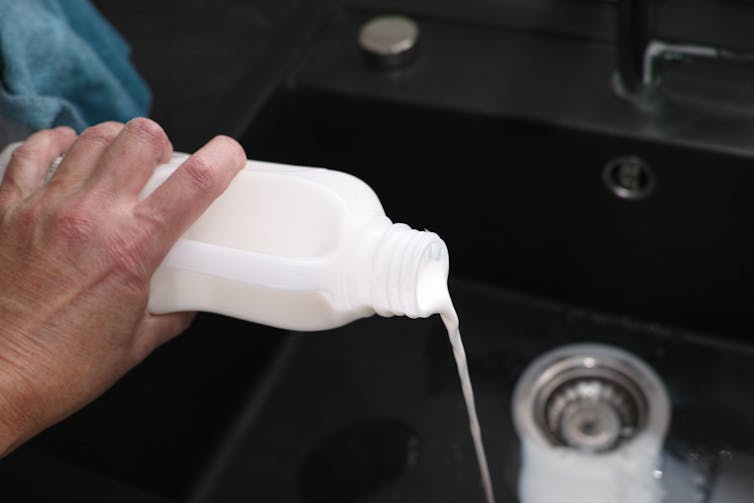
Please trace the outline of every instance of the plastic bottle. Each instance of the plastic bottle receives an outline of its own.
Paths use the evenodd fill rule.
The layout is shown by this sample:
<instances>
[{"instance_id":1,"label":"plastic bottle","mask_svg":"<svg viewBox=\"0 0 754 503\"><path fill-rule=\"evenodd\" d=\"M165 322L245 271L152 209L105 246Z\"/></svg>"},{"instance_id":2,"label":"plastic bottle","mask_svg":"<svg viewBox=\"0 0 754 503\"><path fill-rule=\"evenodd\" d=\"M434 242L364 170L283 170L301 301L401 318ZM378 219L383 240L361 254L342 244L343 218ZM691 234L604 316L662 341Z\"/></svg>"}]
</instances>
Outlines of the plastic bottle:
<instances>
[{"instance_id":1,"label":"plastic bottle","mask_svg":"<svg viewBox=\"0 0 754 503\"><path fill-rule=\"evenodd\" d=\"M394 224L386 215L376 195L369 186L352 175L327 169L299 167L249 160L227 189L187 231L171 250L153 276L148 309L154 313L194 310L213 312L277 327L304 331L330 329L375 313L386 316L426 317L446 309L450 302L447 289L448 253L445 244L435 233L415 230L404 224ZM142 191L143 198L162 183L188 156L179 153L167 164L159 166ZM4 173L13 145L0 154L0 176Z\"/></svg>"}]
</instances>

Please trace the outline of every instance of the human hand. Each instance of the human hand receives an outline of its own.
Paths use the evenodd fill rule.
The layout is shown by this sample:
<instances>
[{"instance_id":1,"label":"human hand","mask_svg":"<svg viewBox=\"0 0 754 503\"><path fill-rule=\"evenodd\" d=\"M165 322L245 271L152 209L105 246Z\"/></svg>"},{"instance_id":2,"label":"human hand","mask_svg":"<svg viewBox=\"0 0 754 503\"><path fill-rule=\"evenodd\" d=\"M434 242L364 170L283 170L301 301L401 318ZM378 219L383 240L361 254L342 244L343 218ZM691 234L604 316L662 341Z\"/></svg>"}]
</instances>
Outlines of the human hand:
<instances>
[{"instance_id":1,"label":"human hand","mask_svg":"<svg viewBox=\"0 0 754 503\"><path fill-rule=\"evenodd\" d=\"M77 138L72 129L62 128L37 132L15 151L0 185L0 456L93 400L159 345L181 332L191 322L191 312L153 316L146 310L151 276L173 244L223 191L247 160L241 145L226 137L216 137L193 155L161 186L140 202L138 196L157 164L169 161L173 148L164 131L153 121L141 118L124 124L106 122L86 130ZM50 164L64 152L65 156L51 180L44 182Z\"/></svg>"}]
</instances>

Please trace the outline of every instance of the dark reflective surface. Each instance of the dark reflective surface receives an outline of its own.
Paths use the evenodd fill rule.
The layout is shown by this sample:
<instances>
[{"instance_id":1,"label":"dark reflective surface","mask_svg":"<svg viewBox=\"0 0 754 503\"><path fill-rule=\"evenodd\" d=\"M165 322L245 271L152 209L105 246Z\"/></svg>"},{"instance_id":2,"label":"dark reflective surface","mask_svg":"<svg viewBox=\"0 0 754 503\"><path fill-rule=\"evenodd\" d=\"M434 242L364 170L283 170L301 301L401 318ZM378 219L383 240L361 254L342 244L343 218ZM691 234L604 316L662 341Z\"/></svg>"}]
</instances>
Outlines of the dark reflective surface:
<instances>
[{"instance_id":1,"label":"dark reflective surface","mask_svg":"<svg viewBox=\"0 0 754 503\"><path fill-rule=\"evenodd\" d=\"M394 419L372 418L347 424L328 437L312 450L298 471L298 489L304 501L311 503L351 503L365 500L389 486L417 463L419 445L416 433L402 422Z\"/></svg>"},{"instance_id":2,"label":"dark reflective surface","mask_svg":"<svg viewBox=\"0 0 754 503\"><path fill-rule=\"evenodd\" d=\"M751 159L556 127L542 123L463 113L366 98L344 97L304 88L281 92L243 140L249 152L261 159L327 167L352 173L368 182L380 196L388 215L394 220L434 230L445 239L451 251L453 274L530 294L612 313L697 331L748 339L754 326L747 290L754 281L754 235L750 231L754 202L747 187L754 186L754 172ZM604 183L603 169L612 160L627 156L639 156L652 170L654 189L644 200L625 200L615 195Z\"/></svg>"},{"instance_id":3,"label":"dark reflective surface","mask_svg":"<svg viewBox=\"0 0 754 503\"><path fill-rule=\"evenodd\" d=\"M186 333L158 350L100 398L73 416L49 429L0 463L0 485L16 489L19 498L8 501L49 501L45 499L34 499L33 494L47 494L56 501L70 500L58 494L69 495L71 501L89 501L79 487L93 476L96 484L120 493L119 487L134 487L145 493L176 501L186 498L200 473L205 470L212 454L252 389L270 357L284 337L280 331L210 314L200 314ZM92 493L92 501L106 501L105 490ZM33 485L39 493L25 493Z\"/></svg>"},{"instance_id":4,"label":"dark reflective surface","mask_svg":"<svg viewBox=\"0 0 754 503\"><path fill-rule=\"evenodd\" d=\"M444 328L437 317L425 320L371 318L331 332L293 336L285 361L285 371L275 376L265 400L257 405L255 421L238 426L230 452L221 467L221 474L201 501L253 501L306 502L312 499L300 491L300 474L312 468L312 455L337 438L359 425L389 416L416 433L416 464L401 472L367 498L354 497L353 501L388 502L393 501L482 502L483 496L458 379ZM519 462L519 444L511 423L510 400L516 381L530 361L553 347L579 342L599 342L618 346L646 360L658 373L671 393L673 418L666 444L666 478L673 502L690 501L700 496L754 490L740 469L754 453L754 404L750 399L750 383L754 381L754 354L745 346L723 345L711 338L605 316L598 313L540 301L474 283L454 282L451 287L459 314L496 494L500 502L515 502ZM347 479L320 477L317 495L329 494L333 497L320 501L335 501L356 483L379 475L386 452L360 440L338 444L336 460L350 459ZM327 473L332 458L320 458L319 469Z\"/></svg>"}]
</instances>

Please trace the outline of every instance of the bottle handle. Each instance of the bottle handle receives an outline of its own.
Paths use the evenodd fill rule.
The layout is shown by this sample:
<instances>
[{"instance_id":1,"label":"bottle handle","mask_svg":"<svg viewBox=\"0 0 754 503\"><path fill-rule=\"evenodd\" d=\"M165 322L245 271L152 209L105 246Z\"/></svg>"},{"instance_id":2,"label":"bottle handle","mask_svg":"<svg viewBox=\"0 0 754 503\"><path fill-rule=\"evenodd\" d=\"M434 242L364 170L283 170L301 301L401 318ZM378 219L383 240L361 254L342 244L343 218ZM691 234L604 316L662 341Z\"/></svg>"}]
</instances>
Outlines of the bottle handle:
<instances>
[{"instance_id":1,"label":"bottle handle","mask_svg":"<svg viewBox=\"0 0 754 503\"><path fill-rule=\"evenodd\" d=\"M160 267L180 269L241 282L249 283L271 288L299 291L320 290L331 281L325 280L332 275L328 271L331 262L321 257L283 257L251 251L215 245L184 238L180 238L166 256Z\"/></svg>"}]
</instances>

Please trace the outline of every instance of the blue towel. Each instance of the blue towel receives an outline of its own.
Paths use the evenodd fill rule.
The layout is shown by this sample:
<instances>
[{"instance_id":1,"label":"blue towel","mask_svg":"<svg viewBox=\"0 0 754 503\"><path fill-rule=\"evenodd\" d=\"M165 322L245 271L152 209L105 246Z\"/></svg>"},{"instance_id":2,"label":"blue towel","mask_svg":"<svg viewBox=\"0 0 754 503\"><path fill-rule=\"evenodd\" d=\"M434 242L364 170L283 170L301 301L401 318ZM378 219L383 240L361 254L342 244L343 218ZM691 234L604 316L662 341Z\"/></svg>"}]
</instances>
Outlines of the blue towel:
<instances>
[{"instance_id":1,"label":"blue towel","mask_svg":"<svg viewBox=\"0 0 754 503\"><path fill-rule=\"evenodd\" d=\"M98 11L87 0L0 0L0 116L37 130L66 124L79 131L90 125L107 120L125 121L136 116L147 115L151 99L147 86L130 63L128 45Z\"/></svg>"}]
</instances>

